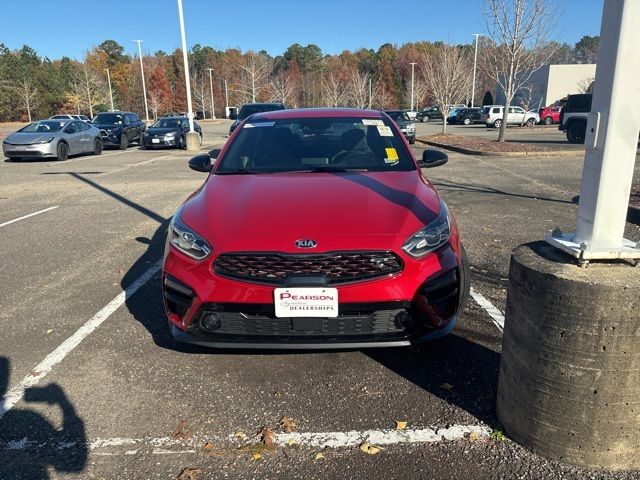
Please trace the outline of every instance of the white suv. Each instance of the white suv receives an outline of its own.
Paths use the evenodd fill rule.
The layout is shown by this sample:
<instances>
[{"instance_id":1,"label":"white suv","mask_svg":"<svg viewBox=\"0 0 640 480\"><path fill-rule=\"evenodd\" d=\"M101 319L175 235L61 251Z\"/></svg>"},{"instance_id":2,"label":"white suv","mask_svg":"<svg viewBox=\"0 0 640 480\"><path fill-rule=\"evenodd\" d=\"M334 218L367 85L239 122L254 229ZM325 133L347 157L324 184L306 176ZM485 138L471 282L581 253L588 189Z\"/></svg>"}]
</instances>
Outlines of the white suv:
<instances>
[{"instance_id":1,"label":"white suv","mask_svg":"<svg viewBox=\"0 0 640 480\"><path fill-rule=\"evenodd\" d=\"M523 124L530 127L538 123L540 119L538 113L531 111L527 112L520 107L514 106L509 106L506 120L508 125L519 125ZM504 107L497 105L491 105L489 106L484 106L482 110L481 119L486 125L488 127L500 128L504 117L503 111Z\"/></svg>"}]
</instances>

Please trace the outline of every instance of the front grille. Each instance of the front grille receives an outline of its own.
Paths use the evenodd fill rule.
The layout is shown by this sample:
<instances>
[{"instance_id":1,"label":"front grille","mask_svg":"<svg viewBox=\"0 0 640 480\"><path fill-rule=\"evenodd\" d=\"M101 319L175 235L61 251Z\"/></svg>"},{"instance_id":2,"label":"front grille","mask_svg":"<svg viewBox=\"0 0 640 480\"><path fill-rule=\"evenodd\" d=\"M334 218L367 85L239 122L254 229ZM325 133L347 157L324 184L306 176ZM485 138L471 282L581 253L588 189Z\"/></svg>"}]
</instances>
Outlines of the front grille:
<instances>
[{"instance_id":1,"label":"front grille","mask_svg":"<svg viewBox=\"0 0 640 480\"><path fill-rule=\"evenodd\" d=\"M358 251L356 252L333 252L322 254L247 253L234 253L222 254L214 261L213 268L216 274L235 279L257 283L264 283L276 285L282 285L289 277L304 276L316 276L325 277L327 285L332 285L373 279L387 276L401 272L403 267L403 262L396 254L386 251Z\"/></svg>"}]
</instances>

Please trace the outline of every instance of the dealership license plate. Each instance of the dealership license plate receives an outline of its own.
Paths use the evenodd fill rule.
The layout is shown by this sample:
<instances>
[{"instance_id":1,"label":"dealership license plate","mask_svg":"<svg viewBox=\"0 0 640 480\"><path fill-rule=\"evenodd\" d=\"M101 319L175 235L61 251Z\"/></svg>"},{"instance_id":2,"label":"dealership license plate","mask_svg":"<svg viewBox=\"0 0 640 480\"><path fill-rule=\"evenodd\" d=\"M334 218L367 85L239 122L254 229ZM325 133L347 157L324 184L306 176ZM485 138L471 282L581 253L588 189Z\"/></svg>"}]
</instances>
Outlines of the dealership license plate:
<instances>
[{"instance_id":1,"label":"dealership license plate","mask_svg":"<svg viewBox=\"0 0 640 480\"><path fill-rule=\"evenodd\" d=\"M338 317L338 291L334 288L277 288L274 292L275 313L276 317Z\"/></svg>"},{"instance_id":2,"label":"dealership license plate","mask_svg":"<svg viewBox=\"0 0 640 480\"><path fill-rule=\"evenodd\" d=\"M160 139L152 139L152 143L160 143Z\"/></svg>"}]
</instances>

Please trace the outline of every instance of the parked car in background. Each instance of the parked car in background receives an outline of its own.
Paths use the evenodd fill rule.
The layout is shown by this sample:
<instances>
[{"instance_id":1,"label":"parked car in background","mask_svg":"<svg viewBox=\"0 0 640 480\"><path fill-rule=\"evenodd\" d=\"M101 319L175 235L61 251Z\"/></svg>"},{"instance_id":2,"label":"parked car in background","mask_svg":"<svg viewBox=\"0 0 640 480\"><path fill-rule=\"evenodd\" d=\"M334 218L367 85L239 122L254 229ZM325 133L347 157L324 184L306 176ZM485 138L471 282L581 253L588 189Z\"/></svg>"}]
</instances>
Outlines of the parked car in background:
<instances>
[{"instance_id":1,"label":"parked car in background","mask_svg":"<svg viewBox=\"0 0 640 480\"><path fill-rule=\"evenodd\" d=\"M442 337L451 331L469 295L469 268L454 216L420 168L443 165L448 157L440 151L426 150L418 164L393 121L381 112L357 109L303 109L257 113L230 139L222 149L191 158L190 168L207 174L205 182L173 215L168 230L162 273L164 305L171 331L177 341L213 347L322 349L405 346Z\"/></svg>"},{"instance_id":2,"label":"parked car in background","mask_svg":"<svg viewBox=\"0 0 640 480\"><path fill-rule=\"evenodd\" d=\"M417 113L416 119L422 122L427 122L431 120L435 120L444 119L443 114L439 106L434 106L432 107L428 107ZM452 109L465 108L467 105L461 104L448 105L448 110L450 113Z\"/></svg>"},{"instance_id":3,"label":"parked car in background","mask_svg":"<svg viewBox=\"0 0 640 480\"><path fill-rule=\"evenodd\" d=\"M127 149L131 141L142 145L142 135L146 128L145 122L141 121L137 113L116 111L98 113L93 119L91 124L100 129L104 146L115 146L123 150Z\"/></svg>"},{"instance_id":4,"label":"parked car in background","mask_svg":"<svg viewBox=\"0 0 640 480\"><path fill-rule=\"evenodd\" d=\"M481 108L463 108L458 110L457 110L450 122L448 118L448 123L458 124L463 125L468 125L474 123L483 123L481 116L482 110ZM448 116L452 118L452 115Z\"/></svg>"},{"instance_id":5,"label":"parked car in background","mask_svg":"<svg viewBox=\"0 0 640 480\"><path fill-rule=\"evenodd\" d=\"M60 160L65 160L71 155L86 153L101 154L103 149L103 144L99 130L84 121L67 119L51 119L33 122L7 137L3 142L3 152L6 157L12 159L37 158L56 158Z\"/></svg>"},{"instance_id":6,"label":"parked car in background","mask_svg":"<svg viewBox=\"0 0 640 480\"><path fill-rule=\"evenodd\" d=\"M405 137L406 137L410 144L415 144L416 135L415 124L413 120L411 120L407 112L402 110L385 110L384 113L386 113L396 124Z\"/></svg>"},{"instance_id":7,"label":"parked car in background","mask_svg":"<svg viewBox=\"0 0 640 480\"><path fill-rule=\"evenodd\" d=\"M591 110L592 94L576 94L574 95L569 95L565 105L560 112L558 129L566 133L567 138L570 143L579 144L584 143L585 139L587 120L588 115Z\"/></svg>"},{"instance_id":8,"label":"parked car in background","mask_svg":"<svg viewBox=\"0 0 640 480\"><path fill-rule=\"evenodd\" d=\"M286 108L283 103L249 103L243 105L240 110L239 115L231 114L229 118L234 120L229 130L229 135L231 135L238 126L243 121L251 115L257 113L282 110Z\"/></svg>"},{"instance_id":9,"label":"parked car in background","mask_svg":"<svg viewBox=\"0 0 640 480\"><path fill-rule=\"evenodd\" d=\"M69 119L70 120L79 120L87 122L90 122L90 119L84 115L68 114L56 114L58 115L51 116L50 119L55 120Z\"/></svg>"},{"instance_id":10,"label":"parked car in background","mask_svg":"<svg viewBox=\"0 0 640 480\"><path fill-rule=\"evenodd\" d=\"M457 122L457 116L460 111L464 109L462 108L454 108L449 111L447 118L447 123L450 124L456 124Z\"/></svg>"},{"instance_id":11,"label":"parked car in background","mask_svg":"<svg viewBox=\"0 0 640 480\"><path fill-rule=\"evenodd\" d=\"M539 122L539 115L533 111L526 111L520 107L514 106L509 106L506 118L507 125L525 125L530 127ZM505 117L503 112L504 107L499 105L483 106L481 118L487 127L500 128Z\"/></svg>"},{"instance_id":12,"label":"parked car in background","mask_svg":"<svg viewBox=\"0 0 640 480\"><path fill-rule=\"evenodd\" d=\"M562 107L557 105L554 105L541 108L538 113L540 118L540 122L546 125L550 125L554 123L559 123L560 114Z\"/></svg>"},{"instance_id":13,"label":"parked car in background","mask_svg":"<svg viewBox=\"0 0 640 480\"><path fill-rule=\"evenodd\" d=\"M186 148L186 143L185 134L190 131L189 121L186 117L180 116L164 117L159 119L142 134L142 147L146 149L151 149L157 147L169 147ZM200 125L194 122L194 129L200 136L200 140L202 144L202 130Z\"/></svg>"},{"instance_id":14,"label":"parked car in background","mask_svg":"<svg viewBox=\"0 0 640 480\"><path fill-rule=\"evenodd\" d=\"M407 109L408 110L403 110L407 113L408 117L412 120L415 120L417 116L417 112L413 110Z\"/></svg>"}]
</instances>

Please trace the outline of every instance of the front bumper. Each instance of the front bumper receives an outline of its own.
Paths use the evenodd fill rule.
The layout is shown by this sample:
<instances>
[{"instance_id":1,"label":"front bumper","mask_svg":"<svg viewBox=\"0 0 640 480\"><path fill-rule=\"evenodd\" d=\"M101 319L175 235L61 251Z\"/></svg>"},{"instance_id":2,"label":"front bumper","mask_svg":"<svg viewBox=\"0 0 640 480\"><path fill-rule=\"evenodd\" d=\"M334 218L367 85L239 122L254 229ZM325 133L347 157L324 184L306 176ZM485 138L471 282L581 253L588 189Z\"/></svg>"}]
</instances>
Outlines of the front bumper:
<instances>
[{"instance_id":1,"label":"front bumper","mask_svg":"<svg viewBox=\"0 0 640 480\"><path fill-rule=\"evenodd\" d=\"M121 143L121 134L112 133L101 130L101 138L104 146L119 146Z\"/></svg>"},{"instance_id":2,"label":"front bumper","mask_svg":"<svg viewBox=\"0 0 640 480\"><path fill-rule=\"evenodd\" d=\"M57 157L56 147L57 149L57 142L49 142L51 143L32 145L16 145L5 143L3 143L3 152L5 157L10 158L34 158Z\"/></svg>"},{"instance_id":3,"label":"front bumper","mask_svg":"<svg viewBox=\"0 0 640 480\"><path fill-rule=\"evenodd\" d=\"M159 137L143 136L143 142L144 146L148 148L159 147L174 147L178 146L178 137L167 138L165 137Z\"/></svg>"},{"instance_id":4,"label":"front bumper","mask_svg":"<svg viewBox=\"0 0 640 480\"><path fill-rule=\"evenodd\" d=\"M458 256L451 246L447 245L419 261L405 258L405 267L403 271L391 277L337 286L339 299L339 316L335 318L308 319L276 317L273 296L275 286L252 283L221 277L211 270L212 259L197 263L169 246L163 268L163 290L164 304L174 338L182 342L221 348L276 348L299 349L360 348L379 346L402 346L445 336L454 326L461 292Z\"/></svg>"}]
</instances>

